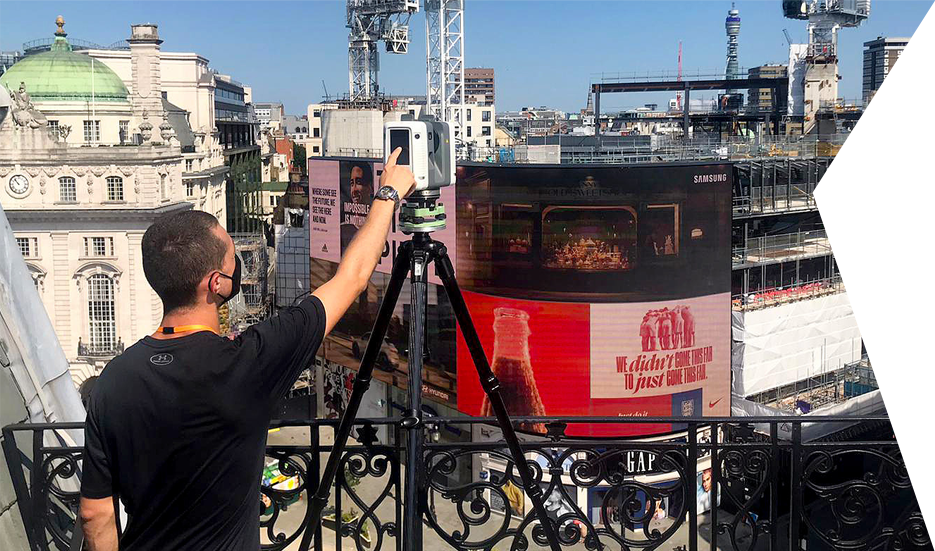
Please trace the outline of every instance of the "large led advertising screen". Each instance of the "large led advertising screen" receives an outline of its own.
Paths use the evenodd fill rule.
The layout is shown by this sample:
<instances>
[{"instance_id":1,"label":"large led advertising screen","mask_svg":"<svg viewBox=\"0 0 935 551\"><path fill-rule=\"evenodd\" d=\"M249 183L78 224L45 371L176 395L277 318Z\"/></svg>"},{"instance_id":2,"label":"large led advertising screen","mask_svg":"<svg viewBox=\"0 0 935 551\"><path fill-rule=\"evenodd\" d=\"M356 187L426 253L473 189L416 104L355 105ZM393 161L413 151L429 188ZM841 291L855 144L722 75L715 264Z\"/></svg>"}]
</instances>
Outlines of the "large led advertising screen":
<instances>
[{"instance_id":1,"label":"large led advertising screen","mask_svg":"<svg viewBox=\"0 0 935 551\"><path fill-rule=\"evenodd\" d=\"M382 162L371 159L357 158L339 159L308 159L309 185L309 211L310 257L338 263L357 231L367 218L374 194L378 189L383 166ZM400 243L409 238L398 230L398 217L395 217L376 272L391 274L393 260ZM454 202L454 187L449 187L442 190L439 202L448 209L448 227L433 234L435 238L447 243L453 243L455 227ZM431 282L440 283L432 270L430 277ZM448 249L454 263L455 255L454 249Z\"/></svg>"},{"instance_id":2,"label":"large led advertising screen","mask_svg":"<svg viewBox=\"0 0 935 551\"><path fill-rule=\"evenodd\" d=\"M382 171L382 164L379 160L362 158L312 158L308 160L309 178L309 219L310 289L314 290L333 276L350 242L367 217ZM389 282L393 259L400 244L410 238L398 231L398 216L393 221L381 258L366 291L358 297L325 340L318 354L330 363L348 368L350 374L357 369L370 338L370 332ZM436 285L430 285L427 300L423 394L425 399L452 409L456 403L455 321L443 289ZM408 340L410 320L410 288L408 282L403 287L378 357L374 378L392 387L404 389L408 386ZM448 228L432 233L436 239L453 245L455 238L454 186L442 190L439 202L448 208ZM433 268L428 276L431 283L440 283ZM455 262L455 251L452 245L448 253Z\"/></svg>"},{"instance_id":3,"label":"large led advertising screen","mask_svg":"<svg viewBox=\"0 0 935 551\"><path fill-rule=\"evenodd\" d=\"M671 417L692 417L730 415L730 293L731 165L707 164L616 166L496 166L479 164L459 166L457 189L457 276L511 415ZM458 410L470 415L491 415L463 338L458 335ZM574 425L568 432L580 435L640 434L668 432L677 426L617 425ZM545 432L542 424L532 423L521 428L531 432Z\"/></svg>"}]
</instances>

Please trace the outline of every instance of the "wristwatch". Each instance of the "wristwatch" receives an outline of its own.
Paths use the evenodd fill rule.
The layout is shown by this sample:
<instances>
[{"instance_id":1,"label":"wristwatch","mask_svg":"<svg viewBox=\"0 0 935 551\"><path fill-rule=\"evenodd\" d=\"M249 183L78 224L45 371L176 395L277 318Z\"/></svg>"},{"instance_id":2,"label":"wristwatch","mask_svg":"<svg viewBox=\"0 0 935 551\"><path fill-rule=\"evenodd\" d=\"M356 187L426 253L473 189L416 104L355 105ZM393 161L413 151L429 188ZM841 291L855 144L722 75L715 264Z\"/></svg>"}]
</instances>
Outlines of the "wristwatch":
<instances>
[{"instance_id":1,"label":"wristwatch","mask_svg":"<svg viewBox=\"0 0 935 551\"><path fill-rule=\"evenodd\" d=\"M399 194L393 187L389 186L382 186L375 195L375 199L387 200L391 200L395 202L394 210L399 208L400 200Z\"/></svg>"}]
</instances>

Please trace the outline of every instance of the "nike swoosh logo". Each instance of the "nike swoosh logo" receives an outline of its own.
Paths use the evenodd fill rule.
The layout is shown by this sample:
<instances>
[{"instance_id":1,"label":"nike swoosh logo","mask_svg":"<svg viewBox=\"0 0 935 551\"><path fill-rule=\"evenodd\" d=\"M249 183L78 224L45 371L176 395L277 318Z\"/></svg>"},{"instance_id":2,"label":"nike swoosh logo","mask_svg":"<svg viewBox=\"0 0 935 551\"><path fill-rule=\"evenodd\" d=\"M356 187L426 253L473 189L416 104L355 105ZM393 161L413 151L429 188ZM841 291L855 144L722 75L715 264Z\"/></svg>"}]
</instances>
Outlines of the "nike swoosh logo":
<instances>
[{"instance_id":1,"label":"nike swoosh logo","mask_svg":"<svg viewBox=\"0 0 935 551\"><path fill-rule=\"evenodd\" d=\"M709 408L712 408L719 403L722 399L723 398L719 398L719 399L713 402L709 402Z\"/></svg>"}]
</instances>

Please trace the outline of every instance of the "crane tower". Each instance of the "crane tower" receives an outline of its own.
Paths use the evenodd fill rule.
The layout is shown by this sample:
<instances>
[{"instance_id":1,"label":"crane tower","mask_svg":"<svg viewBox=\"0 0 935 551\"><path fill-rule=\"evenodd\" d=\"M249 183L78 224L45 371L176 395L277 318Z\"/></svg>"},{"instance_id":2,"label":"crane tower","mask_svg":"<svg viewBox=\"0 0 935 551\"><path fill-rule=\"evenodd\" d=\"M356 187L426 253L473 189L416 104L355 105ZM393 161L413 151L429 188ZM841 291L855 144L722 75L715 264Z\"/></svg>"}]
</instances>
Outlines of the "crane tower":
<instances>
[{"instance_id":1,"label":"crane tower","mask_svg":"<svg viewBox=\"0 0 935 551\"><path fill-rule=\"evenodd\" d=\"M790 19L807 20L808 44L803 48L804 78L802 82L795 83L795 91L790 81L790 96L797 95L804 97L803 108L804 133L823 133L818 126L816 116L822 105L833 104L837 98L838 80L837 33L842 28L851 28L860 26L870 15L871 0L782 0L783 15ZM798 45L790 44L790 63L796 56L794 50Z\"/></svg>"},{"instance_id":2,"label":"crane tower","mask_svg":"<svg viewBox=\"0 0 935 551\"><path fill-rule=\"evenodd\" d=\"M347 0L347 26L350 30L349 35L349 91L351 100L361 102L375 100L378 94L379 53L376 44L381 40L385 41L386 51L393 54L404 54L408 52L409 38L409 21L412 14L418 11L418 0Z\"/></svg>"},{"instance_id":3,"label":"crane tower","mask_svg":"<svg viewBox=\"0 0 935 551\"><path fill-rule=\"evenodd\" d=\"M425 0L427 55L427 111L438 119L449 122L452 126L456 144L460 145L462 141L460 130L464 114L464 0Z\"/></svg>"}]
</instances>

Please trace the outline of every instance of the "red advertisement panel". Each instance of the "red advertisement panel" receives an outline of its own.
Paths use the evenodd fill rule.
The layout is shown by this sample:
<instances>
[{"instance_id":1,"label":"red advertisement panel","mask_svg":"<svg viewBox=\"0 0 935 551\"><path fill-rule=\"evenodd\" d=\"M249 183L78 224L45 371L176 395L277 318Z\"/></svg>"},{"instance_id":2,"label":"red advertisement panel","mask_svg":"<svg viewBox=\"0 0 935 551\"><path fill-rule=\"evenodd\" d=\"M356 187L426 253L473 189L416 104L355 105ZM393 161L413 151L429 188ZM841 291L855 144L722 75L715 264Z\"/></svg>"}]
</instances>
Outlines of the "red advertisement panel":
<instances>
[{"instance_id":1,"label":"red advertisement panel","mask_svg":"<svg viewBox=\"0 0 935 551\"><path fill-rule=\"evenodd\" d=\"M589 392L589 326L590 322L589 305L521 300L496 297L470 292L464 292L468 307L491 366L501 383L501 392L509 413L514 416L571 415L586 415ZM459 410L473 416L492 415L462 334L459 330L457 350L458 402ZM525 429L543 433L544 427L538 424Z\"/></svg>"},{"instance_id":2,"label":"red advertisement panel","mask_svg":"<svg viewBox=\"0 0 935 551\"><path fill-rule=\"evenodd\" d=\"M509 413L514 416L695 417L729 414L729 350L730 320L724 313L729 303L729 294L648 303L588 304L522 300L465 292L465 298L492 369L502 385L500 391ZM458 408L464 413L476 416L494 416L483 392L462 334L458 337ZM570 426L567 433L582 436L641 435L672 431L672 425L634 423L625 425L594 424ZM545 433L543 423L524 423L520 428L528 432Z\"/></svg>"}]
</instances>

